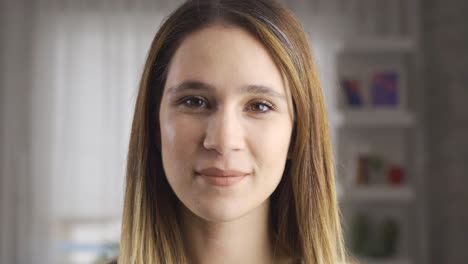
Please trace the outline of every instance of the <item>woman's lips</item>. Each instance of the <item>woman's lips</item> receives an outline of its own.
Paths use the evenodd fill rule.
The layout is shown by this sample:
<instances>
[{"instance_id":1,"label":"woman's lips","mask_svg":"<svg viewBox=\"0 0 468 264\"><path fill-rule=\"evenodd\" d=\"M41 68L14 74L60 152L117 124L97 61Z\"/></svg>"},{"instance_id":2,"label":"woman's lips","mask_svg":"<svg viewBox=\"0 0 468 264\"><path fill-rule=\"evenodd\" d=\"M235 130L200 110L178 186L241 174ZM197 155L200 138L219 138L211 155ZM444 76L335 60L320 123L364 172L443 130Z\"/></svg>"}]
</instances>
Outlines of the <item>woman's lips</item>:
<instances>
[{"instance_id":1,"label":"woman's lips","mask_svg":"<svg viewBox=\"0 0 468 264\"><path fill-rule=\"evenodd\" d=\"M209 167L195 172L199 176L200 176L210 184L217 186L230 186L235 184L241 181L244 177L248 175L249 173L242 172L237 170L225 170L213 167Z\"/></svg>"}]
</instances>

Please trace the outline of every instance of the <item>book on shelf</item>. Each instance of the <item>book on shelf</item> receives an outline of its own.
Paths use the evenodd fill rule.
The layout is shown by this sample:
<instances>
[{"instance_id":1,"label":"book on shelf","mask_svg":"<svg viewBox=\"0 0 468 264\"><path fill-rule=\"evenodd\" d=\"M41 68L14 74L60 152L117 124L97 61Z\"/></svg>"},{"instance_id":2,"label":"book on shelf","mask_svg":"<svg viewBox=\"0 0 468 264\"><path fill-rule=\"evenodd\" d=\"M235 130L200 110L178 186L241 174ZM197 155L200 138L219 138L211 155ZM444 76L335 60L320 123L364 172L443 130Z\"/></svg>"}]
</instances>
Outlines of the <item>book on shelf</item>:
<instances>
[{"instance_id":1,"label":"book on shelf","mask_svg":"<svg viewBox=\"0 0 468 264\"><path fill-rule=\"evenodd\" d=\"M348 78L346 79L342 79L341 82L345 94L347 99L347 104L350 106L355 107L359 107L363 105L363 102L362 89L360 81L355 79Z\"/></svg>"},{"instance_id":2,"label":"book on shelf","mask_svg":"<svg viewBox=\"0 0 468 264\"><path fill-rule=\"evenodd\" d=\"M375 71L372 75L370 87L370 91L372 100L372 105L376 107L383 106L398 106L399 101L399 97L398 82L399 76L397 72L391 71Z\"/></svg>"},{"instance_id":3,"label":"book on shelf","mask_svg":"<svg viewBox=\"0 0 468 264\"><path fill-rule=\"evenodd\" d=\"M399 81L400 77L398 72L390 70L377 70L366 76L364 82L360 81L359 78L347 77L342 77L340 82L345 98L345 106L350 109L363 108L373 108L386 107L397 108L400 103L400 92Z\"/></svg>"}]
</instances>

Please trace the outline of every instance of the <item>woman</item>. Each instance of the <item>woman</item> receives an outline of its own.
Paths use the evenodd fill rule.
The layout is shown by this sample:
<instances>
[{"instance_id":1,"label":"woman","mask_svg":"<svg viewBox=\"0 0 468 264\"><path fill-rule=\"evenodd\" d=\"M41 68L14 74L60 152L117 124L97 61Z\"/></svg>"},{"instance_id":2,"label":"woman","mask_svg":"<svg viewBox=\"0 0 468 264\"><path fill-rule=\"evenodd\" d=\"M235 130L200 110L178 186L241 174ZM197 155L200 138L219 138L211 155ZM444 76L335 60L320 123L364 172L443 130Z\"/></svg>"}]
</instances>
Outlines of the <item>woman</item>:
<instances>
[{"instance_id":1,"label":"woman","mask_svg":"<svg viewBox=\"0 0 468 264\"><path fill-rule=\"evenodd\" d=\"M304 31L291 13L274 1L266 0L229 0L207 1L187 1L171 14L162 26L152 42L140 85L133 122L128 157L126 185L119 263L335 263L346 260L335 188L331 147L323 98L316 71Z\"/></svg>"}]
</instances>

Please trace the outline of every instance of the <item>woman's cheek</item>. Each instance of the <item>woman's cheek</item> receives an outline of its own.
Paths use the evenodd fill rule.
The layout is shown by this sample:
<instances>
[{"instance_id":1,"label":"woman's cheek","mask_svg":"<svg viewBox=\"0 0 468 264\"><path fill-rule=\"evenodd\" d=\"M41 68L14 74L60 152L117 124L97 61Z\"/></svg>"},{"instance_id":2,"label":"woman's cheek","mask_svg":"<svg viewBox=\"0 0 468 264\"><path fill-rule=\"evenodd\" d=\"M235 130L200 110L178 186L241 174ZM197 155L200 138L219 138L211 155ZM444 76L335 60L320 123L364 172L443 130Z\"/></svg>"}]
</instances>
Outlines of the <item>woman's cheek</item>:
<instances>
[{"instance_id":1,"label":"woman's cheek","mask_svg":"<svg viewBox=\"0 0 468 264\"><path fill-rule=\"evenodd\" d=\"M266 153L274 157L281 158L283 153L285 155L289 147L289 143L291 135L291 125L288 119L284 118L277 118L265 124L257 133L257 137L256 142L261 142L259 145Z\"/></svg>"},{"instance_id":2,"label":"woman's cheek","mask_svg":"<svg viewBox=\"0 0 468 264\"><path fill-rule=\"evenodd\" d=\"M173 128L174 134L173 141L167 146L175 152L175 157L182 162L186 162L182 165L195 165L194 163L198 152L199 152L203 141L203 137L205 133L206 128L204 127L203 122L194 118L186 117L181 117L173 119Z\"/></svg>"}]
</instances>

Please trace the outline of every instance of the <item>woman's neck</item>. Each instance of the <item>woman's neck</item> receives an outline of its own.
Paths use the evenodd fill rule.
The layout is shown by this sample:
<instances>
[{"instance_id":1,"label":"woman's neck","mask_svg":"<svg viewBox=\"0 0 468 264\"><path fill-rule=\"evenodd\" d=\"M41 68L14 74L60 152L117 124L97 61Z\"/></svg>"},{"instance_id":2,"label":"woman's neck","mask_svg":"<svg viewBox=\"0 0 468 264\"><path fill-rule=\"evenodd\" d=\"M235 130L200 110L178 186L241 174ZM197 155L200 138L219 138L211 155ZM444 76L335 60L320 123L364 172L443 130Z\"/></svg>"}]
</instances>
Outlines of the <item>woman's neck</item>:
<instances>
[{"instance_id":1,"label":"woman's neck","mask_svg":"<svg viewBox=\"0 0 468 264\"><path fill-rule=\"evenodd\" d=\"M209 222L199 217L194 214L184 206L180 206L182 230L185 244L189 259L195 264L226 263L248 263L271 264L275 256L275 240L270 229L269 220L269 202L267 201L246 215L232 221L219 223Z\"/></svg>"}]
</instances>

